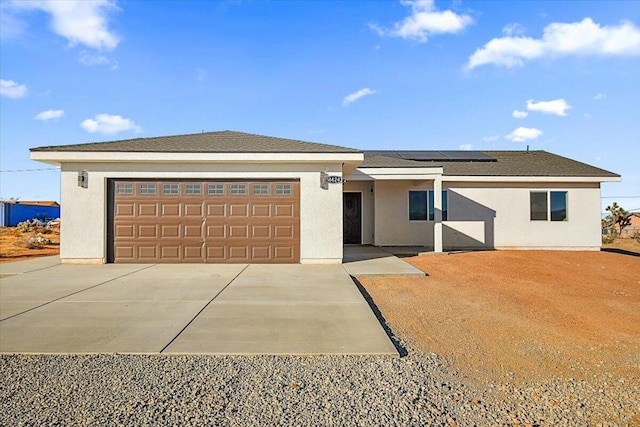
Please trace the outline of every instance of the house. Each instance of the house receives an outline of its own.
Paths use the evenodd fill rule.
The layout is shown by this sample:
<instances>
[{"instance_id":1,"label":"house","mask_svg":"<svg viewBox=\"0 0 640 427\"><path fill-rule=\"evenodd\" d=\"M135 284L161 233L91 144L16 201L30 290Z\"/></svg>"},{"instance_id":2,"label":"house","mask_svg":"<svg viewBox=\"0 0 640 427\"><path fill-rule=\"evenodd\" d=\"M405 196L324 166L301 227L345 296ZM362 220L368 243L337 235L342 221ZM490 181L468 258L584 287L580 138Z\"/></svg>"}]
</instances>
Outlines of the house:
<instances>
[{"instance_id":1,"label":"house","mask_svg":"<svg viewBox=\"0 0 640 427\"><path fill-rule=\"evenodd\" d=\"M513 248L598 250L600 246L600 182L621 180L619 175L544 151L371 151L228 131L33 148L30 158L61 167L61 201L63 205L60 256L64 262L84 263L127 262L179 262L341 263L344 244L368 244L380 246L424 246L436 252L451 249Z\"/></svg>"},{"instance_id":2,"label":"house","mask_svg":"<svg viewBox=\"0 0 640 427\"><path fill-rule=\"evenodd\" d=\"M625 238L634 238L639 231L640 233L640 212L630 212L629 214L630 220L630 224L626 227L623 230L620 237Z\"/></svg>"},{"instance_id":3,"label":"house","mask_svg":"<svg viewBox=\"0 0 640 427\"><path fill-rule=\"evenodd\" d=\"M60 217L60 205L54 201L29 201L7 200L2 200L0 203L0 226L14 227L21 222L36 219L44 221L55 219Z\"/></svg>"}]
</instances>

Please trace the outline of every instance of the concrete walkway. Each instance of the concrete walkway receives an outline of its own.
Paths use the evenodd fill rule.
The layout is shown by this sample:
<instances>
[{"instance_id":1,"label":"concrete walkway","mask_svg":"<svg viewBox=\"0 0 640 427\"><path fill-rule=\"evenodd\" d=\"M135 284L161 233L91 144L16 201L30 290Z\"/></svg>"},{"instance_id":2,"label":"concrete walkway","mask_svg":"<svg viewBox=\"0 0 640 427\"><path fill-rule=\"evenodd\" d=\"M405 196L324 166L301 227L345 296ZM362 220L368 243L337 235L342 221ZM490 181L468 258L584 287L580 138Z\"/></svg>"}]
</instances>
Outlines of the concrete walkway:
<instances>
[{"instance_id":1,"label":"concrete walkway","mask_svg":"<svg viewBox=\"0 0 640 427\"><path fill-rule=\"evenodd\" d=\"M420 276L424 277L425 273L394 255L378 247L365 245L363 246L344 246L343 265L344 269L352 276Z\"/></svg>"},{"instance_id":2,"label":"concrete walkway","mask_svg":"<svg viewBox=\"0 0 640 427\"><path fill-rule=\"evenodd\" d=\"M97 265L64 265L41 259L2 265L0 271L6 275L5 266L11 265L12 275L0 279L0 353L113 353L298 354L379 354L398 355L397 351L354 283L340 265L315 266L301 265L135 265L119 264Z\"/></svg>"}]
</instances>

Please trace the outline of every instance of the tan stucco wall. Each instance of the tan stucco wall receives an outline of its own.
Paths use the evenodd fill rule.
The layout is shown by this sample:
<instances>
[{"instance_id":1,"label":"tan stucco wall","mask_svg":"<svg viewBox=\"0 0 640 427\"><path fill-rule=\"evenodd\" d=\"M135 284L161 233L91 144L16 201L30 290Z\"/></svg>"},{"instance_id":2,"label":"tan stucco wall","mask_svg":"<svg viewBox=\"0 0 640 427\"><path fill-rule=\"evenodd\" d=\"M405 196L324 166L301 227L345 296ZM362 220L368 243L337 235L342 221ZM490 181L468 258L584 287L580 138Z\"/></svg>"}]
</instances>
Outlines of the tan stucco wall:
<instances>
[{"instance_id":1,"label":"tan stucco wall","mask_svg":"<svg viewBox=\"0 0 640 427\"><path fill-rule=\"evenodd\" d=\"M183 164L154 163L144 164L118 163L63 163L61 169L61 257L63 261L86 262L106 262L107 178L187 178L256 179L296 178L300 180L300 211L301 263L339 263L342 259L342 186L338 184L330 185L328 190L320 189L320 171L341 176L342 164L201 164L197 163ZM77 173L86 169L90 175L88 189L77 186Z\"/></svg>"},{"instance_id":2,"label":"tan stucco wall","mask_svg":"<svg viewBox=\"0 0 640 427\"><path fill-rule=\"evenodd\" d=\"M347 177L347 182L345 183L343 188L344 192L358 192L362 193L362 244L374 244L374 192L371 192L375 184L371 181L349 181Z\"/></svg>"},{"instance_id":3,"label":"tan stucco wall","mask_svg":"<svg viewBox=\"0 0 640 427\"><path fill-rule=\"evenodd\" d=\"M442 188L448 190L449 203L448 210L448 221L443 222L443 245L445 249L460 248L513 248L568 249L598 249L600 245L600 189L598 183L457 183L444 181ZM408 220L408 190L432 189L432 181L377 181L375 195L375 245L417 245L431 247L433 243L433 221L418 221L412 222ZM532 190L538 191L555 190L568 192L568 222L530 221L530 202L529 195Z\"/></svg>"}]
</instances>

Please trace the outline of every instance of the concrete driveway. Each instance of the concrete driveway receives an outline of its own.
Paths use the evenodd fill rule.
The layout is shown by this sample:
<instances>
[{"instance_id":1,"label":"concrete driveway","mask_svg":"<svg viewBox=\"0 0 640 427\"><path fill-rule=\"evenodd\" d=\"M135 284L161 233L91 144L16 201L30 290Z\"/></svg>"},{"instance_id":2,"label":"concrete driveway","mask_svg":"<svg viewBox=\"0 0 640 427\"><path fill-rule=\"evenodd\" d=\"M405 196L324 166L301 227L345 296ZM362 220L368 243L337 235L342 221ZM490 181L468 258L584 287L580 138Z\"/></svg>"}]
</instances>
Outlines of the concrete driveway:
<instances>
[{"instance_id":1,"label":"concrete driveway","mask_svg":"<svg viewBox=\"0 0 640 427\"><path fill-rule=\"evenodd\" d=\"M298 265L62 265L55 257L0 266L0 353L113 353L302 354L398 354L396 350L361 294L341 265L312 266Z\"/></svg>"}]
</instances>

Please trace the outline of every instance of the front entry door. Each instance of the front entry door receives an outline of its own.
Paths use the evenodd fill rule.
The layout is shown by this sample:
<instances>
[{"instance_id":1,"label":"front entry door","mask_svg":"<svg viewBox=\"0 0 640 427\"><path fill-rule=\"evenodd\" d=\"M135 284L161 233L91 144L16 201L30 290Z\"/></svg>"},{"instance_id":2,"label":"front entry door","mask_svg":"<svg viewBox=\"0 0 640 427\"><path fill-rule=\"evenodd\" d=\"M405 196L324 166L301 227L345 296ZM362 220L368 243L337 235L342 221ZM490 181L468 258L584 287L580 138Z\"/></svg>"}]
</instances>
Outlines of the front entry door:
<instances>
[{"instance_id":1,"label":"front entry door","mask_svg":"<svg viewBox=\"0 0 640 427\"><path fill-rule=\"evenodd\" d=\"M345 192L343 195L343 243L348 244L361 244L361 193L353 193Z\"/></svg>"}]
</instances>

